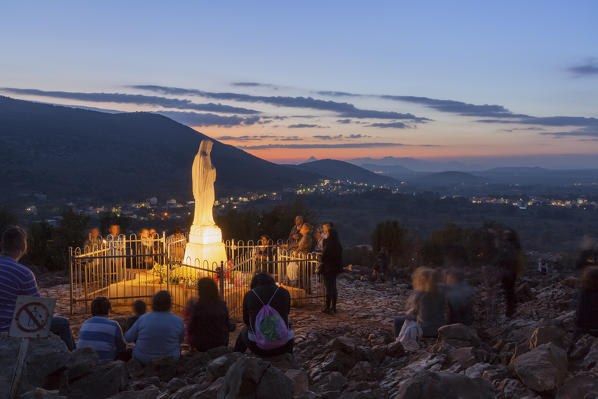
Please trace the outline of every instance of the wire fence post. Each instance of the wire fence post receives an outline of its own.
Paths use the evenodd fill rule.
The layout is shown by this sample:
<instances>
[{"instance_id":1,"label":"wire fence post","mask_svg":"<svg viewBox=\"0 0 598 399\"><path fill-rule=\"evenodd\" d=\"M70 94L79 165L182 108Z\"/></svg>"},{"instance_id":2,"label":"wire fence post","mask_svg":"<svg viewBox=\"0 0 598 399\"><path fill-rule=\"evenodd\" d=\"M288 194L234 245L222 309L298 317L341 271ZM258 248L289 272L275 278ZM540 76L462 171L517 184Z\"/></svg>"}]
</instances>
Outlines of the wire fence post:
<instances>
[{"instance_id":1,"label":"wire fence post","mask_svg":"<svg viewBox=\"0 0 598 399\"><path fill-rule=\"evenodd\" d=\"M221 261L221 264L217 271L217 273L219 280L219 286L221 295L224 299L224 263L225 262Z\"/></svg>"},{"instance_id":2,"label":"wire fence post","mask_svg":"<svg viewBox=\"0 0 598 399\"><path fill-rule=\"evenodd\" d=\"M68 259L69 271L70 299L70 314L73 315L73 271L72 256L73 248L69 246L68 253Z\"/></svg>"}]
</instances>

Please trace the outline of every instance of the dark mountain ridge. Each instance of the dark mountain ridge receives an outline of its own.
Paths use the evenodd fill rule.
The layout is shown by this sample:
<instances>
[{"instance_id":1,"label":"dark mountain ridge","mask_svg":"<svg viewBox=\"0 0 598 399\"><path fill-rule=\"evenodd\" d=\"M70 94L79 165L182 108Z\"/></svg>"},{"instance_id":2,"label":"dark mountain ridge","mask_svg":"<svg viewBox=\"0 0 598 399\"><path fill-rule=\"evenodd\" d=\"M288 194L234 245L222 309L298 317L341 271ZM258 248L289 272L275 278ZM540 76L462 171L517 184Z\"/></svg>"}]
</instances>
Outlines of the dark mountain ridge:
<instances>
[{"instance_id":1,"label":"dark mountain ridge","mask_svg":"<svg viewBox=\"0 0 598 399\"><path fill-rule=\"evenodd\" d=\"M24 101L0 96L0 166L3 172L0 178L1 191L0 198L5 201L19 195L42 193L55 198L69 198L78 197L108 200L125 199L141 199L154 195L171 198L191 198L191 166L201 140L209 137L163 116L146 112L124 113L109 113ZM214 143L212 159L217 171L216 196L252 191L277 189L302 183L317 181L318 176L310 172L268 162L236 148L211 139Z\"/></svg>"}]
</instances>

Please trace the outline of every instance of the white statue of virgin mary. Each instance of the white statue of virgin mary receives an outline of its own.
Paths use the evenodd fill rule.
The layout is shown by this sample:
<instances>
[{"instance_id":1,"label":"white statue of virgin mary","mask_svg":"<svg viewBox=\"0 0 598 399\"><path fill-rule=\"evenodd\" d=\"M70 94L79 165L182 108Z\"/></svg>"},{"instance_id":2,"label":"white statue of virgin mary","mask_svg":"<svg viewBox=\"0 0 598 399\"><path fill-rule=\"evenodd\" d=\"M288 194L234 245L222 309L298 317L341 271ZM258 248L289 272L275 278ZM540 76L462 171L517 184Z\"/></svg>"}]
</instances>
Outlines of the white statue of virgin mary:
<instances>
[{"instance_id":1,"label":"white statue of virgin mary","mask_svg":"<svg viewBox=\"0 0 598 399\"><path fill-rule=\"evenodd\" d=\"M183 263L206 268L206 261L209 268L214 269L227 261L226 252L220 228L215 224L213 214L213 207L215 200L214 184L216 177L216 170L212 164L210 154L214 143L209 140L202 140L192 166L192 189L195 202L195 209L193 223L190 229L188 241L186 245Z\"/></svg>"},{"instance_id":2,"label":"white statue of virgin mary","mask_svg":"<svg viewBox=\"0 0 598 399\"><path fill-rule=\"evenodd\" d=\"M215 225L213 217L213 206L215 201L214 184L216 177L216 170L212 164L210 155L213 144L211 140L202 140L197 154L195 157L192 168L192 174L193 192L195 203L195 209L193 223L194 226L211 226Z\"/></svg>"}]
</instances>

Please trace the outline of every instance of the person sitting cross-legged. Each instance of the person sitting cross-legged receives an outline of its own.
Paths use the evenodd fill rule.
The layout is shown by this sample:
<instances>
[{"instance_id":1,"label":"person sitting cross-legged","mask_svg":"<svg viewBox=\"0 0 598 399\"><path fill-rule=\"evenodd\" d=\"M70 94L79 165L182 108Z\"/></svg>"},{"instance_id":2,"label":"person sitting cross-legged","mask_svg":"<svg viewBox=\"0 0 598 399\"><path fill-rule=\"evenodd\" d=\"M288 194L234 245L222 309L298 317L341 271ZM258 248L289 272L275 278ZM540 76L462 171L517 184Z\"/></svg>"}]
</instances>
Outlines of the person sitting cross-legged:
<instances>
[{"instance_id":1,"label":"person sitting cross-legged","mask_svg":"<svg viewBox=\"0 0 598 399\"><path fill-rule=\"evenodd\" d=\"M190 303L185 311L185 317L187 332L187 340L190 346L198 351L204 352L210 349L221 346L228 346L229 342L229 333L234 330L234 323L230 322L228 310L226 304L219 296L218 287L212 278L206 277L198 280L198 291L199 299Z\"/></svg>"},{"instance_id":2,"label":"person sitting cross-legged","mask_svg":"<svg viewBox=\"0 0 598 399\"><path fill-rule=\"evenodd\" d=\"M92 317L83 323L80 330L77 348L92 347L97 353L100 361L108 361L117 359L117 358L125 360L126 355L126 345L121 327L116 321L108 319L111 308L111 303L106 297L96 297L91 304L91 311Z\"/></svg>"},{"instance_id":3,"label":"person sitting cross-legged","mask_svg":"<svg viewBox=\"0 0 598 399\"><path fill-rule=\"evenodd\" d=\"M178 359L180 357L181 345L185 337L184 321L178 316L171 312L172 300L170 293L167 291L160 291L154 295L152 303L152 312L144 314L134 323L130 330L126 332L125 337L128 342L136 342L132 355L135 359L139 360L142 364L146 364L151 360L159 357L168 356Z\"/></svg>"},{"instance_id":4,"label":"person sitting cross-legged","mask_svg":"<svg viewBox=\"0 0 598 399\"><path fill-rule=\"evenodd\" d=\"M279 355L285 353L292 353L293 349L294 335L288 320L290 309L290 293L281 286L277 286L272 276L263 272L255 275L251 283L251 290L245 294L243 301L243 320L245 324L239 335L235 344L235 351L243 353L248 349L256 355L265 357Z\"/></svg>"}]
</instances>

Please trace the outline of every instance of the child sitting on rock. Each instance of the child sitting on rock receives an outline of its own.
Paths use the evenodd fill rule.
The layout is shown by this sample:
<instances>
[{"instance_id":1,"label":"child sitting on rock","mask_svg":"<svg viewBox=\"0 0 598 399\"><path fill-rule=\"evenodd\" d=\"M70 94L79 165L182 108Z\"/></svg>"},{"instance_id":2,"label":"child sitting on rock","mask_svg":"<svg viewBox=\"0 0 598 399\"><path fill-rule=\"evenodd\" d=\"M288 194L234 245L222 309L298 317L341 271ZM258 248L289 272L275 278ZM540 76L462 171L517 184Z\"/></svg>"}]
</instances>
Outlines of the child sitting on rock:
<instances>
[{"instance_id":1,"label":"child sitting on rock","mask_svg":"<svg viewBox=\"0 0 598 399\"><path fill-rule=\"evenodd\" d=\"M408 301L409 307L407 314L396 318L394 322L394 331L395 337L398 337L405 320L416 320L423 333L423 337L436 337L438 333L438 328L446 324L445 310L446 302L445 295L439 283L438 272L432 268L420 267L414 271L412 276L414 292L410 297Z\"/></svg>"},{"instance_id":2,"label":"child sitting on rock","mask_svg":"<svg viewBox=\"0 0 598 399\"><path fill-rule=\"evenodd\" d=\"M586 333L594 336L598 336L598 266L589 266L583 271L581 281L581 288L578 295L578 303L575 317L576 337Z\"/></svg>"},{"instance_id":3,"label":"child sitting on rock","mask_svg":"<svg viewBox=\"0 0 598 399\"><path fill-rule=\"evenodd\" d=\"M127 318L126 323L126 330L124 331L128 331L133 325L137 320L139 317L146 313L146 303L142 300L136 300L132 305L132 310L133 308L134 315Z\"/></svg>"},{"instance_id":4,"label":"child sitting on rock","mask_svg":"<svg viewBox=\"0 0 598 399\"><path fill-rule=\"evenodd\" d=\"M80 330L77 348L92 347L97 353L100 361L108 361L120 358L126 353L126 345L120 325L116 321L108 319L111 308L110 301L104 297L98 297L93 300L91 304L91 309L92 317L83 323Z\"/></svg>"}]
</instances>

